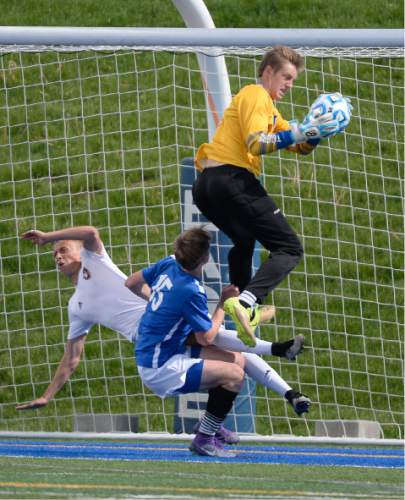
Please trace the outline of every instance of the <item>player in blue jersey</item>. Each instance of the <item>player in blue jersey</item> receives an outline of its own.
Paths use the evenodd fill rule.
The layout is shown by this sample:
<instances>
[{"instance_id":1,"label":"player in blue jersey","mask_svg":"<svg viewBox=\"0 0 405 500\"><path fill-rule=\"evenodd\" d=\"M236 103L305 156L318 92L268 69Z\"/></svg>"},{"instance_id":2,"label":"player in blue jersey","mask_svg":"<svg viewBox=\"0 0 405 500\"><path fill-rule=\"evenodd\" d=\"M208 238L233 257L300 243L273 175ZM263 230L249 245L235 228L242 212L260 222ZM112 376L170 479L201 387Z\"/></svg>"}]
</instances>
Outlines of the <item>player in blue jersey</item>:
<instances>
[{"instance_id":1,"label":"player in blue jersey","mask_svg":"<svg viewBox=\"0 0 405 500\"><path fill-rule=\"evenodd\" d=\"M244 358L241 354L223 350L211 345L224 319L223 303L226 299L238 295L239 291L233 284L223 289L218 305L212 316L209 315L206 294L201 282L203 265L208 262L209 255L210 235L204 228L195 227L182 233L175 241L175 254L160 261L153 265L134 274L127 280L126 285L135 293L143 297L144 284L150 285L151 293L147 307L139 325L137 342L135 348L138 371L145 385L159 396L165 397L208 389L208 400L206 410L190 448L194 452L201 455L227 457L235 455L224 449L221 442L215 436L232 407L234 401L242 386L244 375ZM187 339L192 331L201 347L187 347Z\"/></svg>"},{"instance_id":2,"label":"player in blue jersey","mask_svg":"<svg viewBox=\"0 0 405 500\"><path fill-rule=\"evenodd\" d=\"M149 287L145 285L141 299L135 296L124 286L127 276L112 262L105 249L97 229L91 226L79 226L46 233L38 230L32 230L23 234L22 238L38 245L53 244L55 262L59 271L72 281L76 289L69 302L69 332L65 351L52 380L42 395L31 401L18 405L17 410L32 410L46 406L49 402L64 385L79 364L86 340L92 326L98 323L119 332L124 338L135 342L137 327L146 307L150 291ZM247 347L238 340L235 332L221 328L215 339L215 344L223 349L234 351L249 351L243 353L245 371L252 379L286 398L298 415L308 411L310 401L306 396L294 390L257 354L278 356L292 360L300 353L302 346L300 335L287 342L266 342L259 339L255 347ZM235 443L239 437L222 426L218 434L222 440L228 443Z\"/></svg>"}]
</instances>

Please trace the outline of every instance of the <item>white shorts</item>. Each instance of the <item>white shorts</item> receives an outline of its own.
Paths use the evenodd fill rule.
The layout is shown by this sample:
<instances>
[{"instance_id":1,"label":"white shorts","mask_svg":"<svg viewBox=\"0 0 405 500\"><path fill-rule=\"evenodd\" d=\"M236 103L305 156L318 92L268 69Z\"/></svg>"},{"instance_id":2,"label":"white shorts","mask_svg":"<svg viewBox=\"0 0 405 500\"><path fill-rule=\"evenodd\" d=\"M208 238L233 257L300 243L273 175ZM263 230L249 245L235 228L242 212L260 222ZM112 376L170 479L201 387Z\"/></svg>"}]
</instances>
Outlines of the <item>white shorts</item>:
<instances>
[{"instance_id":1,"label":"white shorts","mask_svg":"<svg viewBox=\"0 0 405 500\"><path fill-rule=\"evenodd\" d=\"M138 366L138 372L144 384L152 391L160 397L164 397L191 392L197 392L201 384L203 361L201 358L191 358L191 349L188 347L185 353L172 356L165 364L158 368L153 368Z\"/></svg>"}]
</instances>

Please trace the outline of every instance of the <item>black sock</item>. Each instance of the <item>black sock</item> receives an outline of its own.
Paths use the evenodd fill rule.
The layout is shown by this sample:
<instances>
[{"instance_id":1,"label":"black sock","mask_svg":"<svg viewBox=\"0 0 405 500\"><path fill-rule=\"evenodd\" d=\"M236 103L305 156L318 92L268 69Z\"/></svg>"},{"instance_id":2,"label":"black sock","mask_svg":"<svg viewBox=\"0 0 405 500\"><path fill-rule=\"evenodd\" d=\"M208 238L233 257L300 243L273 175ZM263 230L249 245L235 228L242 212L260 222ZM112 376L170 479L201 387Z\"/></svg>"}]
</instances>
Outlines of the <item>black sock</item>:
<instances>
[{"instance_id":1,"label":"black sock","mask_svg":"<svg viewBox=\"0 0 405 500\"><path fill-rule=\"evenodd\" d=\"M206 411L212 415L220 419L224 419L228 413L231 409L234 401L238 393L230 391L220 386L217 387L209 390L209 397L207 402Z\"/></svg>"},{"instance_id":2,"label":"black sock","mask_svg":"<svg viewBox=\"0 0 405 500\"><path fill-rule=\"evenodd\" d=\"M287 391L284 396L292 405L292 399L296 397L299 393L296 391L292 389L288 391Z\"/></svg>"},{"instance_id":3,"label":"black sock","mask_svg":"<svg viewBox=\"0 0 405 500\"><path fill-rule=\"evenodd\" d=\"M287 350L293 345L294 341L294 339L292 339L285 342L273 342L271 348L272 355L274 355L280 357L284 357Z\"/></svg>"}]
</instances>

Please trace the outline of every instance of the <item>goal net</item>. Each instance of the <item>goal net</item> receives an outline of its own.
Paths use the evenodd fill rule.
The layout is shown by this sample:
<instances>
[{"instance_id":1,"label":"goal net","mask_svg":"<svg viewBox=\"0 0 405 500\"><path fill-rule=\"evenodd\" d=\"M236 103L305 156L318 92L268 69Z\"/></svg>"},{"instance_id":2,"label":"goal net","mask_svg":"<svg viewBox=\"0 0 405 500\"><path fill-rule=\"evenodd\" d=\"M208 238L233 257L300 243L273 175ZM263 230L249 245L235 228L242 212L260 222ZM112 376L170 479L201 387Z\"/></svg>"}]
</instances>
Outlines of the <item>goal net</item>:
<instances>
[{"instance_id":1,"label":"goal net","mask_svg":"<svg viewBox=\"0 0 405 500\"><path fill-rule=\"evenodd\" d=\"M111 258L127 275L169 254L175 237L182 230L182 161L193 157L199 145L208 139L205 95L196 53L209 53L208 47L135 47L118 49L93 47L79 47L59 50L41 47L6 48L0 58L0 287L0 431L73 431L77 414L123 414L137 417L138 432L173 432L177 408L174 399L161 400L143 386L135 368L132 345L104 327L94 327L87 336L84 357L68 383L44 409L17 413L15 405L39 397L50 383L63 353L68 329L67 302L74 289L55 269L51 247L37 247L18 238L24 231L34 228L45 231L86 224L97 226ZM301 120L320 91L339 92L351 98L355 112L346 133L322 142L313 154L305 158L283 151L263 159L263 183L300 237L306 254L300 264L269 298L279 311L274 323L260 329L261 339L282 341L302 332L306 339L306 351L293 363L275 358L265 358L291 385L310 397L313 404L307 417L299 419L281 397L258 385L249 397L256 434L314 436L316 420L369 420L379 422L384 438L403 438L403 223L404 79L403 51L393 49L298 49L305 57L306 69L289 95L277 105L284 118ZM265 49L220 49L226 60L233 95L245 84L255 83L258 65Z\"/></svg>"}]
</instances>

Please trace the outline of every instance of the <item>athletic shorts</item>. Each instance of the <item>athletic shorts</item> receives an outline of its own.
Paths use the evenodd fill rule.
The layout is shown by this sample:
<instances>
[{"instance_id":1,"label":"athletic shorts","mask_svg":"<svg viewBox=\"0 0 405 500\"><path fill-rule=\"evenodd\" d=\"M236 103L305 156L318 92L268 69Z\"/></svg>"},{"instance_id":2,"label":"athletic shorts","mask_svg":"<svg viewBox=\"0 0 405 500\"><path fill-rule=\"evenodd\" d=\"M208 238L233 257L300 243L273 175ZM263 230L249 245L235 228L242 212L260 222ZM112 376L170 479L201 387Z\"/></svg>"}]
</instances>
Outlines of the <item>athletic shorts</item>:
<instances>
[{"instance_id":1,"label":"athletic shorts","mask_svg":"<svg viewBox=\"0 0 405 500\"><path fill-rule=\"evenodd\" d=\"M162 398L179 394L198 392L201 383L203 364L202 358L193 358L192 348L187 348L185 353L172 356L165 364L158 368L153 368L138 366L138 372L143 382L149 389Z\"/></svg>"}]
</instances>

